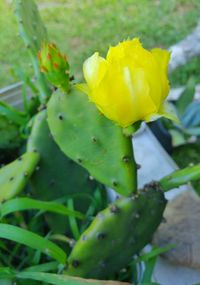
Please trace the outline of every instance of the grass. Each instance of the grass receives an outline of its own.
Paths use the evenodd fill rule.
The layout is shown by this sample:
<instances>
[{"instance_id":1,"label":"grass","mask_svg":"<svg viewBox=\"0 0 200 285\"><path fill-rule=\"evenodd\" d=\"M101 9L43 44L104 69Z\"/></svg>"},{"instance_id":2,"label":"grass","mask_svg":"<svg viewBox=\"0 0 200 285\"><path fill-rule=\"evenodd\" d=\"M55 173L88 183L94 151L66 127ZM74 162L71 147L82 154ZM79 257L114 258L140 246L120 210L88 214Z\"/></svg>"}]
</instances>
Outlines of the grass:
<instances>
[{"instance_id":1,"label":"grass","mask_svg":"<svg viewBox=\"0 0 200 285\"><path fill-rule=\"evenodd\" d=\"M68 54L74 72L79 79L81 76L82 62L95 51L99 51L104 56L108 47L115 44L121 40L137 36L141 39L145 47L149 48L158 46L166 48L185 37L194 28L197 23L200 12L200 0L139 0L124 0L120 1L114 0L96 0L70 1L59 0L55 1L56 5L50 5L53 1L43 0L36 0L40 6L42 17L49 32L50 39L58 44L62 51ZM31 68L29 65L29 58L22 41L17 34L18 32L15 18L13 14L13 8L6 0L0 1L0 24L1 28L0 41L0 88L16 81L11 74L11 69L13 64L18 65L27 70L31 75ZM173 73L171 77L171 82L175 85L184 84L189 75L195 74L198 82L198 74L200 59L194 59L186 66Z\"/></svg>"}]
</instances>

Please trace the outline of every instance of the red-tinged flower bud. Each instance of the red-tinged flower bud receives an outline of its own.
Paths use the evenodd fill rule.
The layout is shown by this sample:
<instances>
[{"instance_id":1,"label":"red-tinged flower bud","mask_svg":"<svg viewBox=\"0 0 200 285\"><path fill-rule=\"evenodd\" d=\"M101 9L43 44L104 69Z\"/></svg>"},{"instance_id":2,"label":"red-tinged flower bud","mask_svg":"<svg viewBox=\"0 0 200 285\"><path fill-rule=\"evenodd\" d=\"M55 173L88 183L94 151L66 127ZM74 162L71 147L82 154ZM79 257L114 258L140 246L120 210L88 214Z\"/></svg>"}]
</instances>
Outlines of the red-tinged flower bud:
<instances>
[{"instance_id":1,"label":"red-tinged flower bud","mask_svg":"<svg viewBox=\"0 0 200 285\"><path fill-rule=\"evenodd\" d=\"M69 89L69 66L66 55L62 54L55 44L51 43L44 43L41 49L38 54L38 58L40 66L41 72L43 72L48 80L52 83L51 84L57 87L62 89L64 91L68 91Z\"/></svg>"}]
</instances>

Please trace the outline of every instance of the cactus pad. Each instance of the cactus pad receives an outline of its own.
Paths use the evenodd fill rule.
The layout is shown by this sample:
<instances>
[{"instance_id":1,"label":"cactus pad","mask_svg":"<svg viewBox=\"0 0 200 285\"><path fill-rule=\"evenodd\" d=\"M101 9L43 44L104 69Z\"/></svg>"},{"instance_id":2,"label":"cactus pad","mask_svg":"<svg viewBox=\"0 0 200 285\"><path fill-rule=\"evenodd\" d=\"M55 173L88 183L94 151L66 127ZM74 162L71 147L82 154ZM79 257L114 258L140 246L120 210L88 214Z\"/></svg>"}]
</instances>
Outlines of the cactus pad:
<instances>
[{"instance_id":1,"label":"cactus pad","mask_svg":"<svg viewBox=\"0 0 200 285\"><path fill-rule=\"evenodd\" d=\"M54 141L47 124L46 117L46 111L44 110L36 116L30 137L29 138L27 148L30 151L37 150L41 157L38 169L31 178L31 185L33 189L34 196L43 200L52 200L76 193L92 193L98 184L94 180L90 181L88 172L68 158L59 148ZM51 224L50 218L48 218L49 223L53 226L55 231L64 232L67 225L66 218L59 216L58 223L52 222ZM83 199L81 203L78 199L75 202L75 209L85 212L89 206L89 200ZM52 217L56 215L48 214L48 217Z\"/></svg>"},{"instance_id":2,"label":"cactus pad","mask_svg":"<svg viewBox=\"0 0 200 285\"><path fill-rule=\"evenodd\" d=\"M16 14L20 27L20 34L22 37L25 43L30 47L32 52L34 52L36 56L43 42L48 40L47 32L39 14L37 7L34 1L32 0L15 0L16 6Z\"/></svg>"},{"instance_id":3,"label":"cactus pad","mask_svg":"<svg viewBox=\"0 0 200 285\"><path fill-rule=\"evenodd\" d=\"M38 87L41 95L41 101L45 102L50 92L47 82L43 74L41 74L37 57L38 52L42 44L48 40L47 32L45 27L42 21L36 5L33 0L15 0L16 9L15 12L19 25L19 30L20 34L23 39L28 50L29 50L33 66L38 84Z\"/></svg>"},{"instance_id":4,"label":"cactus pad","mask_svg":"<svg viewBox=\"0 0 200 285\"><path fill-rule=\"evenodd\" d=\"M7 118L6 116L0 115L0 149L3 150L14 149L19 147L21 142L19 127L19 126L14 123Z\"/></svg>"},{"instance_id":5,"label":"cactus pad","mask_svg":"<svg viewBox=\"0 0 200 285\"><path fill-rule=\"evenodd\" d=\"M73 87L69 94L61 93L58 89L52 96L48 104L48 121L51 132L55 140L63 152L72 159L87 169L91 175L102 183L111 187L123 195L128 195L136 189L136 169L133 157L131 138L124 135L121 128L103 116L96 108L93 104L89 102L87 96L74 88Z\"/></svg>"},{"instance_id":6,"label":"cactus pad","mask_svg":"<svg viewBox=\"0 0 200 285\"><path fill-rule=\"evenodd\" d=\"M28 152L13 162L7 165L0 169L0 186L1 184L0 193L0 202L11 198L15 196L20 192L23 190L27 183L37 164L39 160L39 154L35 152Z\"/></svg>"},{"instance_id":7,"label":"cactus pad","mask_svg":"<svg viewBox=\"0 0 200 285\"><path fill-rule=\"evenodd\" d=\"M146 244L150 242L154 232L160 223L162 218L162 215L166 205L166 201L162 192L162 191L151 188L147 191L140 192L138 195L128 198L121 198L117 200L107 208L98 214L86 231L85 231L77 242L70 255L68 261L68 269L66 274L87 278L96 278L101 279L106 278L113 273L115 273L130 262L134 254L138 253Z\"/></svg>"}]
</instances>

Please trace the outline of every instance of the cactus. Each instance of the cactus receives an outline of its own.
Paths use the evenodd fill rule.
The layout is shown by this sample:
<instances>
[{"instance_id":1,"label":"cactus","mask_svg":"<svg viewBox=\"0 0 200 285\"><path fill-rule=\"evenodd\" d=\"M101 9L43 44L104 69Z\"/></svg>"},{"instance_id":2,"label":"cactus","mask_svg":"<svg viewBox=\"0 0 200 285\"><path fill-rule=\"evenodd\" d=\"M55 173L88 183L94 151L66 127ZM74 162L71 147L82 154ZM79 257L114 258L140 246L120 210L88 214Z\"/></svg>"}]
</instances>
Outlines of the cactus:
<instances>
[{"instance_id":1,"label":"cactus","mask_svg":"<svg viewBox=\"0 0 200 285\"><path fill-rule=\"evenodd\" d=\"M59 148L54 141L50 133L46 119L46 110L44 110L36 116L30 137L29 138L27 147L28 151L37 150L41 157L38 169L31 178L31 185L35 196L40 199L45 200L53 200L67 195L69 196L76 193L92 193L97 185L95 181L90 180L87 172L80 166L69 159ZM65 217L60 217L55 221L55 214L47 214L48 221L55 232L62 232L66 231L67 225L67 221ZM77 198L75 205L75 209L85 212L89 206L89 201L83 198L81 202Z\"/></svg>"},{"instance_id":2,"label":"cactus","mask_svg":"<svg viewBox=\"0 0 200 285\"><path fill-rule=\"evenodd\" d=\"M52 43L48 44L49 43L44 43L41 49L38 54L38 57L42 72L45 73L46 78L55 86L62 89L64 91L68 91L69 87L69 66L66 55L62 54L55 44Z\"/></svg>"},{"instance_id":3,"label":"cactus","mask_svg":"<svg viewBox=\"0 0 200 285\"><path fill-rule=\"evenodd\" d=\"M21 132L22 127L26 124L27 120L26 114L16 110L16 109L3 102L0 102L0 164L6 164L14 160L18 157L18 152L21 145L23 141L23 138Z\"/></svg>"},{"instance_id":4,"label":"cactus","mask_svg":"<svg viewBox=\"0 0 200 285\"><path fill-rule=\"evenodd\" d=\"M19 126L7 118L6 116L0 115L0 150L4 151L5 150L11 149L15 149L19 147L21 142L20 132L19 130Z\"/></svg>"},{"instance_id":5,"label":"cactus","mask_svg":"<svg viewBox=\"0 0 200 285\"><path fill-rule=\"evenodd\" d=\"M40 71L37 55L42 43L48 40L47 32L45 26L44 26L40 16L36 5L33 0L15 0L16 8L15 13L19 24L19 28L20 34L23 39L30 54L35 74L37 80L41 103L46 103L47 100L51 92L47 82L44 76Z\"/></svg>"},{"instance_id":6,"label":"cactus","mask_svg":"<svg viewBox=\"0 0 200 285\"><path fill-rule=\"evenodd\" d=\"M87 96L74 88L72 88L69 93L62 93L58 90L53 94L49 102L47 111L48 115L48 122L52 135L57 143L65 154L87 169L91 175L104 184L111 187L123 195L128 195L136 190L136 166L134 161L131 138L124 135L122 129L103 116L96 108L93 104L89 102Z\"/></svg>"},{"instance_id":7,"label":"cactus","mask_svg":"<svg viewBox=\"0 0 200 285\"><path fill-rule=\"evenodd\" d=\"M165 191L167 191L173 188L178 187L191 181L193 181L200 180L200 164L195 165L191 166L190 166L180 170L177 170L166 176L161 179L159 183L161 188Z\"/></svg>"},{"instance_id":8,"label":"cactus","mask_svg":"<svg viewBox=\"0 0 200 285\"><path fill-rule=\"evenodd\" d=\"M35 152L28 152L13 162L7 165L0 169L0 183L1 187L0 192L0 202L11 198L15 196L23 190L27 183L37 164L39 160L39 154Z\"/></svg>"},{"instance_id":9,"label":"cactus","mask_svg":"<svg viewBox=\"0 0 200 285\"><path fill-rule=\"evenodd\" d=\"M150 242L153 234L161 221L163 212L165 208L166 202L163 192L158 188L151 186L133 197L124 197L117 200L107 208L99 213L85 232L83 233L73 249L68 259L68 268L65 274L88 278L97 278L101 279L109 277L113 273L115 273L130 262L134 254L138 253L146 244Z\"/></svg>"}]
</instances>

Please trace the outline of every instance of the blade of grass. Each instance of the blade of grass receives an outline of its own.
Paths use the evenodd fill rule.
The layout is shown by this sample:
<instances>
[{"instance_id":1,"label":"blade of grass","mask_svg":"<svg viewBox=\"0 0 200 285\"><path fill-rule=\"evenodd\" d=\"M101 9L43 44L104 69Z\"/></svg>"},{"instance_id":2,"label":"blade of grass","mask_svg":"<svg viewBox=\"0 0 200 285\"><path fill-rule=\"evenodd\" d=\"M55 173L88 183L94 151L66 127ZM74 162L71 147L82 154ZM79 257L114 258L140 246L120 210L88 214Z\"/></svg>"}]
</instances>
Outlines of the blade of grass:
<instances>
[{"instance_id":1,"label":"blade of grass","mask_svg":"<svg viewBox=\"0 0 200 285\"><path fill-rule=\"evenodd\" d=\"M30 272L46 272L51 271L58 270L59 264L58 262L54 261L50 262L49 262L33 266L27 268L23 271Z\"/></svg>"},{"instance_id":2,"label":"blade of grass","mask_svg":"<svg viewBox=\"0 0 200 285\"><path fill-rule=\"evenodd\" d=\"M58 203L54 202L46 202L29 198L15 198L4 203L1 207L1 217L3 217L9 214L18 211L31 210L41 210L48 211L63 215L76 217L76 218L80 219L84 219L85 217L82 213L66 207Z\"/></svg>"},{"instance_id":3,"label":"blade of grass","mask_svg":"<svg viewBox=\"0 0 200 285\"><path fill-rule=\"evenodd\" d=\"M106 282L98 280L91 280L75 277L64 275L60 275L51 273L31 272L21 272L16 274L16 276L20 279L29 279L36 280L50 284L57 285L106 285L113 284L113 282L106 281Z\"/></svg>"},{"instance_id":4,"label":"blade of grass","mask_svg":"<svg viewBox=\"0 0 200 285\"><path fill-rule=\"evenodd\" d=\"M142 285L152 284L151 281L154 268L156 263L157 257L153 257L155 258L152 258L146 262L145 263L145 270L141 284Z\"/></svg>"},{"instance_id":5,"label":"blade of grass","mask_svg":"<svg viewBox=\"0 0 200 285\"><path fill-rule=\"evenodd\" d=\"M0 224L0 238L4 238L24 245L34 249L39 250L45 254L55 259L59 262L63 264L66 262L66 253L58 246L52 242L32 232L22 229L18 227L6 224Z\"/></svg>"},{"instance_id":6,"label":"blade of grass","mask_svg":"<svg viewBox=\"0 0 200 285\"><path fill-rule=\"evenodd\" d=\"M15 276L15 270L14 272L11 268L7 267L0 267L0 279L13 279Z\"/></svg>"},{"instance_id":7,"label":"blade of grass","mask_svg":"<svg viewBox=\"0 0 200 285\"><path fill-rule=\"evenodd\" d=\"M24 113L18 111L14 108L1 101L0 102L0 113L4 115L12 121L16 123L17 124L22 125L26 123L27 119L25 115L26 114L22 114Z\"/></svg>"},{"instance_id":8,"label":"blade of grass","mask_svg":"<svg viewBox=\"0 0 200 285\"><path fill-rule=\"evenodd\" d=\"M76 219L75 217L70 216L69 218L69 222L71 229L73 235L76 240L78 240L80 236L80 234ZM73 212L74 210L74 206L73 199L68 199L67 204L70 210L71 209Z\"/></svg>"},{"instance_id":9,"label":"blade of grass","mask_svg":"<svg viewBox=\"0 0 200 285\"><path fill-rule=\"evenodd\" d=\"M168 244L170 245L167 245L163 247L158 248L156 247L152 248L152 250L151 251L140 256L138 258L136 261L143 261L145 262L153 258L158 256L163 253L165 253L165 252L170 250L176 246L177 245L172 244Z\"/></svg>"}]
</instances>

